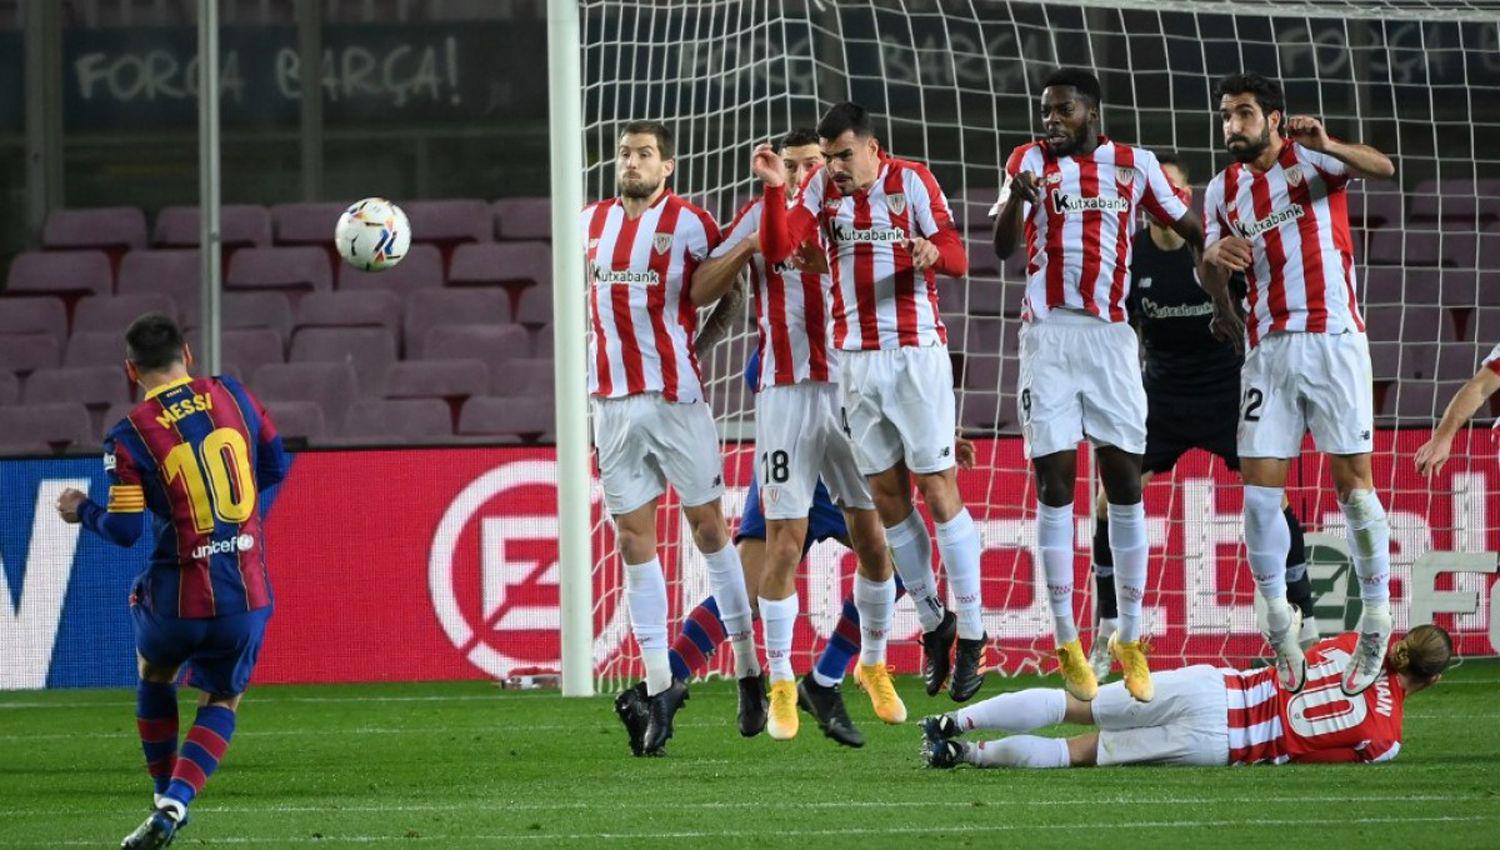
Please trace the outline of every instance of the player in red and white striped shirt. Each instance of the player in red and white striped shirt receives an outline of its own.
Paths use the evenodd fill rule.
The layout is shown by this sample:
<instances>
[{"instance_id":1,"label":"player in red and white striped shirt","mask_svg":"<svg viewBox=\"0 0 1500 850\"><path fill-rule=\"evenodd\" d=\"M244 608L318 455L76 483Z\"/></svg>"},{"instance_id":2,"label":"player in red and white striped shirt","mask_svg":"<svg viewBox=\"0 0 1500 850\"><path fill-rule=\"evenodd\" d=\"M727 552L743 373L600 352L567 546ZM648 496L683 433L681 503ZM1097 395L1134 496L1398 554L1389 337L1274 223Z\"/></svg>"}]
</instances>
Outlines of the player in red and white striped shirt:
<instances>
[{"instance_id":1,"label":"player in red and white striped shirt","mask_svg":"<svg viewBox=\"0 0 1500 850\"><path fill-rule=\"evenodd\" d=\"M1323 641L1308 651L1308 682L1298 693L1283 688L1273 667L1242 671L1200 665L1157 673L1158 698L1147 705L1130 699L1121 682L1106 686L1093 702L1080 701L1062 690L1036 689L1004 694L948 714L923 719L924 755L930 767L950 768L965 763L983 767L1059 768L1133 764L1224 765L1302 763L1378 763L1393 760L1401 749L1404 700L1439 681L1454 652L1451 637L1441 627L1420 624L1385 653L1374 686L1355 696L1343 693L1340 675L1363 638L1354 632ZM960 741L963 734L979 728L1026 732L1063 722L1097 726L1099 730L1063 740L1022 734L984 742Z\"/></svg>"},{"instance_id":2,"label":"player in red and white striped shirt","mask_svg":"<svg viewBox=\"0 0 1500 850\"><path fill-rule=\"evenodd\" d=\"M1497 344L1483 361L1476 374L1457 391L1447 406L1440 422L1429 440L1415 453L1415 462L1418 472L1425 475L1433 475L1439 472L1448 459L1453 438L1466 421L1476 413L1487 399L1500 389L1500 344ZM1500 429L1500 419L1496 420L1495 428Z\"/></svg>"},{"instance_id":3,"label":"player in red and white striped shirt","mask_svg":"<svg viewBox=\"0 0 1500 850\"><path fill-rule=\"evenodd\" d=\"M861 630L859 679L870 694L877 716L889 723L906 722L906 711L884 662L896 591L887 554L884 530L841 425L837 348L833 347L829 317L830 282L826 261L818 246L780 263L770 263L760 254L761 201L756 198L739 211L725 240L693 276L712 293L725 290L748 263L759 331L760 366L756 390L756 450L760 498L767 528L765 568L758 581L758 610L763 628L770 683L769 735L785 741L797 734L799 693L823 723L842 714L838 683L814 671L798 686L790 657L799 605L795 582L819 477L843 512L859 562L853 595ZM795 185L824 163L815 132L795 129L782 139L779 154Z\"/></svg>"},{"instance_id":4,"label":"player in red and white striped shirt","mask_svg":"<svg viewBox=\"0 0 1500 850\"><path fill-rule=\"evenodd\" d=\"M1353 177L1391 177L1395 170L1388 157L1371 147L1333 140L1315 117L1287 116L1280 85L1256 73L1236 73L1221 81L1216 91L1226 147L1236 162L1212 180L1205 196L1208 242L1200 271L1201 283L1215 300L1215 329L1239 340L1241 323L1226 286L1231 273L1244 272L1248 288L1250 347L1242 372L1243 402L1238 442L1243 481L1246 549L1258 592L1267 602L1266 632L1285 686L1294 691L1302 682L1304 661L1297 640L1299 614L1287 603L1284 564L1291 543L1282 511L1284 486L1291 459L1300 457L1303 435L1311 430L1318 450L1327 454L1348 531L1362 598L1361 641L1341 684L1352 695L1374 683L1392 626L1389 604L1390 536L1386 514L1374 490L1370 456L1373 446L1373 395L1369 349L1356 301L1353 256L1347 214L1346 185Z\"/></svg>"},{"instance_id":5,"label":"player in red and white striped shirt","mask_svg":"<svg viewBox=\"0 0 1500 850\"><path fill-rule=\"evenodd\" d=\"M714 595L733 645L743 713L763 711L749 600L737 552L731 544L722 510L723 476L718 437L702 388L693 349L698 307L709 303L701 288L691 285L693 271L719 242L719 229L708 214L667 189L665 182L674 169L672 133L658 122L635 121L622 127L616 161L619 196L589 205L582 213L592 330L589 363L596 455L606 506L614 519L618 548L625 563L627 599L632 629L641 650L646 674L644 683L620 696L615 708L630 735L635 754L659 754L672 733L672 719L686 696L686 684L672 679L667 638L668 601L663 571L657 557L656 509L668 481L677 492L697 546L704 554Z\"/></svg>"},{"instance_id":6,"label":"player in red and white striped shirt","mask_svg":"<svg viewBox=\"0 0 1500 850\"><path fill-rule=\"evenodd\" d=\"M964 702L981 686L985 639L980 592L978 532L958 492L955 468L955 402L946 334L937 310L936 273L959 276L967 272L967 257L941 188L924 165L886 155L874 135L867 111L854 103L840 103L825 114L816 129L827 165L806 177L796 204L788 210L786 167L769 144L757 149L751 165L765 185L760 242L767 263L783 263L798 247L817 243L820 229L831 269L833 340L841 351L842 417L860 472L867 476L897 570L922 619L925 689L935 695L951 672L950 697ZM957 604L957 618L945 610L937 595L925 522L911 500L912 475L936 522L938 546ZM955 635L959 648L950 662Z\"/></svg>"},{"instance_id":7,"label":"player in red and white striped shirt","mask_svg":"<svg viewBox=\"0 0 1500 850\"><path fill-rule=\"evenodd\" d=\"M1097 446L1098 468L1108 503L1107 520L1119 612L1118 629L1108 646L1122 667L1127 687L1140 701L1152 700L1151 676L1140 644L1142 600L1146 589L1148 549L1141 480L1148 403L1142 381L1137 338L1126 316L1134 233L1142 209L1183 237L1195 252L1202 248L1202 223L1176 192L1153 153L1100 135L1100 84L1091 72L1062 68L1042 83L1041 111L1046 137L1015 149L1006 164L1006 183L995 209L994 246L999 258L1010 256L1024 232L1029 274L1023 312L1019 397L1026 451L1038 481L1037 539L1050 598L1060 670L1069 691L1081 700L1093 699L1099 684L1081 645L1073 615L1074 527L1077 445L1085 436Z\"/></svg>"}]
</instances>

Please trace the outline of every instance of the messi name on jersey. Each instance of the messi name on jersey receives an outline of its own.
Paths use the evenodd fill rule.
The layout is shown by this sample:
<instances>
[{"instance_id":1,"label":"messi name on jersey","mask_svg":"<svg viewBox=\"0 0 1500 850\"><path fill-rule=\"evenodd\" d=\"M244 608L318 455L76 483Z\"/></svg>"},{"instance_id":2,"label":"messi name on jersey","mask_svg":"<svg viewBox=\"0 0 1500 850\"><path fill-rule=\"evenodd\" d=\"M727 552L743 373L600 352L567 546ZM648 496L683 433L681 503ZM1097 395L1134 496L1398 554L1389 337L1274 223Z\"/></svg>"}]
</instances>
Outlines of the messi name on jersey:
<instances>
[{"instance_id":1,"label":"messi name on jersey","mask_svg":"<svg viewBox=\"0 0 1500 850\"><path fill-rule=\"evenodd\" d=\"M155 417L155 421L163 428L170 428L177 422L186 417L195 413L213 411L213 400L212 395L205 393L192 395L169 405L163 404L161 413Z\"/></svg>"}]
</instances>

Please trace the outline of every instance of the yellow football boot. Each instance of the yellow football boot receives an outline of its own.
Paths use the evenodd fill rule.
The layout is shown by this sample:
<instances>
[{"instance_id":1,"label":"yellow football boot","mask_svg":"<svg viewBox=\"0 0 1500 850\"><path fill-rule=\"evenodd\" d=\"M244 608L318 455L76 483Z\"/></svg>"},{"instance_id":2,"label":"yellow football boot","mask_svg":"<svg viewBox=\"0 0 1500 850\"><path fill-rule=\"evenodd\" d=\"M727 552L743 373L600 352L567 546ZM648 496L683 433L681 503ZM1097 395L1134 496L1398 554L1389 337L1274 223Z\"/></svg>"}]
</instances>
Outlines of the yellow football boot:
<instances>
[{"instance_id":1,"label":"yellow football boot","mask_svg":"<svg viewBox=\"0 0 1500 850\"><path fill-rule=\"evenodd\" d=\"M766 728L771 738L775 740L791 740L796 736L799 726L796 685L794 680L771 681L769 700L769 715Z\"/></svg>"},{"instance_id":2,"label":"yellow football boot","mask_svg":"<svg viewBox=\"0 0 1500 850\"><path fill-rule=\"evenodd\" d=\"M1084 651L1079 640L1076 638L1058 647L1056 651L1060 666L1059 670L1064 680L1065 688L1069 694L1082 701L1092 701L1098 693L1098 683L1088 657Z\"/></svg>"},{"instance_id":3,"label":"yellow football boot","mask_svg":"<svg viewBox=\"0 0 1500 850\"><path fill-rule=\"evenodd\" d=\"M868 665L861 663L856 667L856 680L869 696L875 713L881 720L888 724L903 724L907 718L907 709L896 690L888 669L884 663Z\"/></svg>"},{"instance_id":4,"label":"yellow football boot","mask_svg":"<svg viewBox=\"0 0 1500 850\"><path fill-rule=\"evenodd\" d=\"M1133 698L1139 702L1150 702L1154 695L1154 688L1146 657L1148 648L1143 641L1123 642L1112 636L1109 641L1110 652L1122 668L1124 685Z\"/></svg>"}]
</instances>

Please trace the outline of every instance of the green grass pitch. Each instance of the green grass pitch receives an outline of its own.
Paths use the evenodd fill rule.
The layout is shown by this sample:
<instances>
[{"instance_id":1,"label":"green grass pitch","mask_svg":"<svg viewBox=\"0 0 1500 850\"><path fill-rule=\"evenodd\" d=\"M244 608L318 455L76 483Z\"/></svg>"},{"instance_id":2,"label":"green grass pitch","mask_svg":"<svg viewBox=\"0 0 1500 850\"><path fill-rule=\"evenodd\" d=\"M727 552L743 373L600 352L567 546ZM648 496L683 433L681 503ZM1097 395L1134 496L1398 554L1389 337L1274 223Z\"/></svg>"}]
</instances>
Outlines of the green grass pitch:
<instances>
[{"instance_id":1,"label":"green grass pitch","mask_svg":"<svg viewBox=\"0 0 1500 850\"><path fill-rule=\"evenodd\" d=\"M632 759L606 698L564 700L553 694L505 691L479 683L258 688L247 695L234 743L174 847L224 846L303 847L878 847L947 846L1170 847L1500 847L1500 662L1469 662L1407 704L1404 751L1396 762L1382 766L1100 769L1044 772L930 771L919 764L916 726L882 727L852 685L845 697L870 742L860 751L837 748L806 718L796 741L742 740L733 729L734 691L723 682L696 685L665 759ZM132 691L8 692L0 703L0 847L112 847L146 815L149 787L134 729ZM916 680L900 681L913 720L953 704L921 695ZM1037 684L1038 679L990 679L980 696ZM193 716L184 690L183 730Z\"/></svg>"}]
</instances>

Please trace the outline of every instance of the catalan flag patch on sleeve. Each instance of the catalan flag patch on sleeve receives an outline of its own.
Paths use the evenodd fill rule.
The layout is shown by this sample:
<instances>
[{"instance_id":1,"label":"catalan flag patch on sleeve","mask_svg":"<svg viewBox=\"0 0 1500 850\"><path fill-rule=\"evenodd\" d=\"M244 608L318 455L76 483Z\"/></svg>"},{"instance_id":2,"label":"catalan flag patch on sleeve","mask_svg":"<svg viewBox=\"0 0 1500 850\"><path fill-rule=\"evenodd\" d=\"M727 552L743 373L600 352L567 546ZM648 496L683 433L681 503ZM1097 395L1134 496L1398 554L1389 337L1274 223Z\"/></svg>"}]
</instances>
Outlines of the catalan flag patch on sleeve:
<instances>
[{"instance_id":1,"label":"catalan flag patch on sleeve","mask_svg":"<svg viewBox=\"0 0 1500 850\"><path fill-rule=\"evenodd\" d=\"M145 511L145 498L143 488L139 485L116 485L110 487L107 511L115 513L135 513Z\"/></svg>"}]
</instances>

